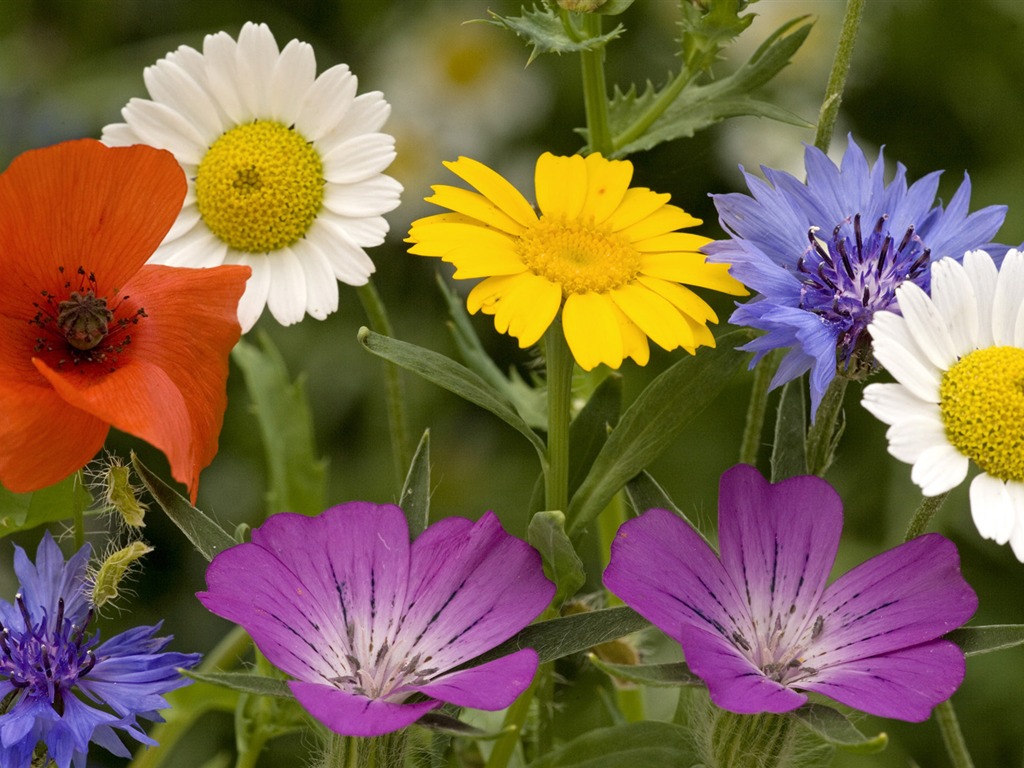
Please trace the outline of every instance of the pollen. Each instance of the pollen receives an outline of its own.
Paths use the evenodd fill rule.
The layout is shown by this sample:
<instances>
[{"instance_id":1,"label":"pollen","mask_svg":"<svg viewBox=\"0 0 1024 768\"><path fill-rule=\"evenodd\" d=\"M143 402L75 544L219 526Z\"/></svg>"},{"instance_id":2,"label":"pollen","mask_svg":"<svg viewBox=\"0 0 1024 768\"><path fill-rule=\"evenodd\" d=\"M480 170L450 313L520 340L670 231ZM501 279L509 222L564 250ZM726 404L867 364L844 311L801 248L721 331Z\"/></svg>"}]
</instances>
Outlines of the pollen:
<instances>
[{"instance_id":1,"label":"pollen","mask_svg":"<svg viewBox=\"0 0 1024 768\"><path fill-rule=\"evenodd\" d=\"M297 131L278 122L259 120L238 126L221 135L208 150L200 163L195 181L196 203L204 222L215 235L235 250L252 253L269 253L293 244L305 235L321 210L324 191L323 165L317 150Z\"/></svg>"},{"instance_id":2,"label":"pollen","mask_svg":"<svg viewBox=\"0 0 1024 768\"><path fill-rule=\"evenodd\" d=\"M962 358L944 374L940 389L940 405L944 427L950 443L992 477L1005 481L1024 481L1024 349L1001 346L974 351Z\"/></svg>"},{"instance_id":3,"label":"pollen","mask_svg":"<svg viewBox=\"0 0 1024 768\"><path fill-rule=\"evenodd\" d=\"M517 243L517 251L524 264L533 272L561 286L564 298L576 293L604 293L628 284L636 278L641 266L641 256L624 237L584 222L543 218L521 235Z\"/></svg>"}]
</instances>

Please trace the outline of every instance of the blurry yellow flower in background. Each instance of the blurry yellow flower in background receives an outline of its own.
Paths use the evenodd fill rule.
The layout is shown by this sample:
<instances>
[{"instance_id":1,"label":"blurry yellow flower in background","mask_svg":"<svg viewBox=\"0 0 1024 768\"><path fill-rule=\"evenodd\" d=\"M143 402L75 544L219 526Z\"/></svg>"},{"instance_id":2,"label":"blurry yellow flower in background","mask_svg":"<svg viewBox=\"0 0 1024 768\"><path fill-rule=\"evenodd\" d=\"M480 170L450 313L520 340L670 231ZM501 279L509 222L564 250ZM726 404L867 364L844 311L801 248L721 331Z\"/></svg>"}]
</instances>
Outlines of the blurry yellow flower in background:
<instances>
[{"instance_id":1,"label":"blurry yellow flower in background","mask_svg":"<svg viewBox=\"0 0 1024 768\"><path fill-rule=\"evenodd\" d=\"M707 322L718 322L714 310L687 286L705 287L735 295L746 294L744 287L729 275L727 264L707 264L698 249L711 240L699 235L675 231L702 223L681 209L668 204L669 195L631 187L632 163L605 159L600 155L560 157L545 152L536 162L535 187L538 212L507 180L481 163L464 157L444 165L478 191L438 184L428 201L452 211L414 221L409 234L410 254L438 257L456 266L455 279L485 278L469 292L468 310L493 315L496 329L517 338L521 347L535 345L561 311L565 338L577 363L587 371L602 363L617 369L627 356L644 366L649 358L648 337L666 350L682 347L693 354L699 345L715 346Z\"/></svg>"}]
</instances>

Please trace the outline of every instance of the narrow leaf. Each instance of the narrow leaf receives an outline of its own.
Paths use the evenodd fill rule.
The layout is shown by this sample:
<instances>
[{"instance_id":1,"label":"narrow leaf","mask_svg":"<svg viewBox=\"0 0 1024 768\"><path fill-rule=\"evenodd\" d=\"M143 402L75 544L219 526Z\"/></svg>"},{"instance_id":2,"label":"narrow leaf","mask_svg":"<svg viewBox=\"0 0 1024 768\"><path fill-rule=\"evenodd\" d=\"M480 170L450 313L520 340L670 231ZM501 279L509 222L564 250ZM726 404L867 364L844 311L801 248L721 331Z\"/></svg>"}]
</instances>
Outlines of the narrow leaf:
<instances>
[{"instance_id":1,"label":"narrow leaf","mask_svg":"<svg viewBox=\"0 0 1024 768\"><path fill-rule=\"evenodd\" d=\"M565 516L561 511L541 511L534 515L528 527L528 542L539 551L542 557L545 575L556 585L557 589L553 605L557 607L577 592L585 583L585 573L583 563L564 530Z\"/></svg>"},{"instance_id":2,"label":"narrow leaf","mask_svg":"<svg viewBox=\"0 0 1024 768\"><path fill-rule=\"evenodd\" d=\"M86 509L92 502L92 498L87 489L82 486L79 479L80 474L76 473L53 485L30 493L14 493L0 486L0 537L46 524L70 518L75 508Z\"/></svg>"},{"instance_id":3,"label":"narrow leaf","mask_svg":"<svg viewBox=\"0 0 1024 768\"><path fill-rule=\"evenodd\" d=\"M790 380L783 386L777 413L773 449L771 459L772 482L775 483L788 478L808 474L806 443L806 413L802 380Z\"/></svg>"},{"instance_id":4,"label":"narrow leaf","mask_svg":"<svg viewBox=\"0 0 1024 768\"><path fill-rule=\"evenodd\" d=\"M232 351L232 358L242 371L252 404L251 409L261 433L268 470L267 514L285 511L314 515L324 510L326 495L326 460L317 456L312 417L303 375L291 381L283 359L266 333L259 333L260 349L242 339Z\"/></svg>"},{"instance_id":5,"label":"narrow leaf","mask_svg":"<svg viewBox=\"0 0 1024 768\"><path fill-rule=\"evenodd\" d=\"M945 638L959 645L967 657L1016 647L1024 644L1024 625L989 625L985 626L962 627L947 634Z\"/></svg>"},{"instance_id":6,"label":"narrow leaf","mask_svg":"<svg viewBox=\"0 0 1024 768\"><path fill-rule=\"evenodd\" d=\"M415 722L416 725L441 733L477 740L493 740L505 734L505 728L495 732L488 732L465 723L453 717L440 712L429 712Z\"/></svg>"},{"instance_id":7,"label":"narrow leaf","mask_svg":"<svg viewBox=\"0 0 1024 768\"><path fill-rule=\"evenodd\" d=\"M518 414L510 403L490 386L479 376L446 356L416 345L383 336L364 327L359 330L357 338L370 352L394 363L494 414L525 436L533 445L544 462L547 449L543 442Z\"/></svg>"},{"instance_id":8,"label":"narrow leaf","mask_svg":"<svg viewBox=\"0 0 1024 768\"><path fill-rule=\"evenodd\" d=\"M589 654L588 659L592 664L607 674L618 679L651 687L703 686L705 682L691 672L684 662L646 665L615 664L602 661L597 655Z\"/></svg>"},{"instance_id":9,"label":"narrow leaf","mask_svg":"<svg viewBox=\"0 0 1024 768\"><path fill-rule=\"evenodd\" d=\"M655 459L678 438L689 421L707 406L727 384L747 358L746 354L734 348L749 337L744 330L723 335L718 339L716 348L701 348L697 355L684 357L653 380L628 408L596 458L585 480L571 499L567 516L569 536L575 538L583 529L608 503L614 494Z\"/></svg>"},{"instance_id":10,"label":"narrow leaf","mask_svg":"<svg viewBox=\"0 0 1024 768\"><path fill-rule=\"evenodd\" d=\"M285 681L275 678L249 673L225 672L198 672L185 670L184 674L189 678L248 694L289 699L294 698Z\"/></svg>"},{"instance_id":11,"label":"narrow leaf","mask_svg":"<svg viewBox=\"0 0 1024 768\"><path fill-rule=\"evenodd\" d=\"M218 553L239 543L218 524L204 513L194 507L185 499L144 466L133 452L132 463L135 471L156 502L184 534L200 554L210 561Z\"/></svg>"},{"instance_id":12,"label":"narrow leaf","mask_svg":"<svg viewBox=\"0 0 1024 768\"><path fill-rule=\"evenodd\" d=\"M642 514L648 510L654 508L664 509L672 512L683 520L706 541L709 541L702 531L679 509L668 495L652 476L643 471L630 480L625 487L626 496L636 515Z\"/></svg>"},{"instance_id":13,"label":"narrow leaf","mask_svg":"<svg viewBox=\"0 0 1024 768\"><path fill-rule=\"evenodd\" d=\"M430 480L430 431L425 430L414 455L402 489L399 504L406 517L411 538L417 538L429 524Z\"/></svg>"},{"instance_id":14,"label":"narrow leaf","mask_svg":"<svg viewBox=\"0 0 1024 768\"><path fill-rule=\"evenodd\" d=\"M529 764L529 768L621 768L625 766L642 766L649 768L686 768L700 762L693 752L693 738L688 729L668 722L644 721L591 730Z\"/></svg>"},{"instance_id":15,"label":"narrow leaf","mask_svg":"<svg viewBox=\"0 0 1024 768\"><path fill-rule=\"evenodd\" d=\"M864 754L879 752L887 747L888 737L884 732L872 737L868 737L861 733L845 715L832 707L820 704L806 704L788 714L809 729L830 743L847 751Z\"/></svg>"}]
</instances>

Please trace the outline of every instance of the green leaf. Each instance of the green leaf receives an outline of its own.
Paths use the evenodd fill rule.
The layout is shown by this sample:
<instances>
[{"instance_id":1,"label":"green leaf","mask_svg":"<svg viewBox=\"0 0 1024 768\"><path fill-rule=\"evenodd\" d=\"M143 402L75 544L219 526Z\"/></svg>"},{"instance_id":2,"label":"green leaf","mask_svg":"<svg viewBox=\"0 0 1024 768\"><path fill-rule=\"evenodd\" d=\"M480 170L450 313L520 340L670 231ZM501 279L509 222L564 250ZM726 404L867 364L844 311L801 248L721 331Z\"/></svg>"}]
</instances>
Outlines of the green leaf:
<instances>
[{"instance_id":1,"label":"green leaf","mask_svg":"<svg viewBox=\"0 0 1024 768\"><path fill-rule=\"evenodd\" d=\"M440 712L429 712L416 721L414 724L440 733L477 740L492 740L498 738L506 733L505 728L491 733L463 722L456 718Z\"/></svg>"},{"instance_id":2,"label":"green leaf","mask_svg":"<svg viewBox=\"0 0 1024 768\"><path fill-rule=\"evenodd\" d=\"M536 623L527 627L512 638L474 660L473 665L504 656L525 647L533 647L542 663L584 651L594 646L632 633L651 626L648 621L628 607L615 607L561 617Z\"/></svg>"},{"instance_id":3,"label":"green leaf","mask_svg":"<svg viewBox=\"0 0 1024 768\"><path fill-rule=\"evenodd\" d=\"M646 123L652 113L678 83L675 79L658 92L650 83L640 95L634 86L624 93L617 89L609 105L609 117L616 158L652 148L663 142L692 136L698 131L730 117L743 116L766 117L777 121L804 127L813 127L809 122L771 103L759 100L749 94L768 81L787 65L810 31L811 23L804 23L791 32L792 27L804 21L804 17L789 22L774 33L741 68L729 76L703 85L688 83L656 119L640 133L636 128Z\"/></svg>"},{"instance_id":4,"label":"green leaf","mask_svg":"<svg viewBox=\"0 0 1024 768\"><path fill-rule=\"evenodd\" d=\"M978 655L1011 648L1024 645L1024 625L1006 625L963 627L946 634L945 639L950 640L960 646L966 656Z\"/></svg>"},{"instance_id":5,"label":"green leaf","mask_svg":"<svg viewBox=\"0 0 1024 768\"><path fill-rule=\"evenodd\" d=\"M703 532L679 509L668 495L654 479L647 472L643 471L630 480L625 487L626 496L636 515L642 514L648 510L654 508L665 509L672 512L683 520L711 546Z\"/></svg>"},{"instance_id":6,"label":"green leaf","mask_svg":"<svg viewBox=\"0 0 1024 768\"><path fill-rule=\"evenodd\" d=\"M186 676L196 680L248 694L278 698L290 699L294 698L285 681L275 678L249 673L225 672L207 672L185 671Z\"/></svg>"},{"instance_id":7,"label":"green leaf","mask_svg":"<svg viewBox=\"0 0 1024 768\"><path fill-rule=\"evenodd\" d=\"M210 561L218 553L239 543L218 524L202 512L194 507L185 499L144 466L133 452L132 457L133 468L156 502L184 534L200 554Z\"/></svg>"},{"instance_id":8,"label":"green leaf","mask_svg":"<svg viewBox=\"0 0 1024 768\"><path fill-rule=\"evenodd\" d=\"M607 674L618 679L651 687L703 686L705 682L691 672L686 664L682 662L646 665L615 664L602 661L597 655L589 654L588 659L595 666Z\"/></svg>"},{"instance_id":9,"label":"green leaf","mask_svg":"<svg viewBox=\"0 0 1024 768\"><path fill-rule=\"evenodd\" d=\"M528 542L541 553L545 575L555 584L557 589L553 605L557 607L577 592L585 583L585 573L583 563L564 530L565 517L562 511L540 511L534 515L528 526Z\"/></svg>"},{"instance_id":10,"label":"green leaf","mask_svg":"<svg viewBox=\"0 0 1024 768\"><path fill-rule=\"evenodd\" d=\"M643 766L647 768L686 768L699 762L693 751L693 739L688 729L668 722L644 721L596 729L588 732L529 764L529 768L621 768L625 766Z\"/></svg>"},{"instance_id":11,"label":"green leaf","mask_svg":"<svg viewBox=\"0 0 1024 768\"><path fill-rule=\"evenodd\" d=\"M734 348L749 337L746 331L737 331L718 338L716 348L701 348L695 356L684 357L653 380L628 408L600 451L583 483L571 499L567 515L569 536L574 538L580 534L585 526L606 506L614 494L655 459L678 438L689 421L707 406L726 385L746 359L746 354Z\"/></svg>"},{"instance_id":12,"label":"green leaf","mask_svg":"<svg viewBox=\"0 0 1024 768\"><path fill-rule=\"evenodd\" d=\"M747 4L747 0L714 0L714 2L701 4L679 3L682 17L680 24L682 31L680 42L684 61L688 69L695 73L708 70L717 59L722 48L749 27L756 14L740 15Z\"/></svg>"},{"instance_id":13,"label":"green leaf","mask_svg":"<svg viewBox=\"0 0 1024 768\"><path fill-rule=\"evenodd\" d=\"M591 50L599 50L621 35L626 29L620 24L610 31L597 37L585 37L576 29L571 36L558 14L553 9L534 7L533 10L523 8L523 15L516 17L503 17L491 11L492 23L513 32L533 47L530 57L531 62L538 54L549 53L574 53Z\"/></svg>"},{"instance_id":14,"label":"green leaf","mask_svg":"<svg viewBox=\"0 0 1024 768\"><path fill-rule=\"evenodd\" d=\"M844 714L829 706L811 703L804 705L788 714L809 729L828 742L847 751L864 754L879 752L887 747L888 737L884 732L872 737L868 737L861 733Z\"/></svg>"},{"instance_id":15,"label":"green leaf","mask_svg":"<svg viewBox=\"0 0 1024 768\"><path fill-rule=\"evenodd\" d=\"M476 374L447 357L431 350L384 336L364 327L359 330L357 338L370 352L394 363L494 414L525 436L533 444L543 462L546 454L546 447L540 438L516 412L510 403Z\"/></svg>"},{"instance_id":16,"label":"green leaf","mask_svg":"<svg viewBox=\"0 0 1024 768\"><path fill-rule=\"evenodd\" d=\"M777 413L773 449L771 459L772 482L775 483L788 478L808 474L806 443L806 414L804 396L803 378L789 381L783 386Z\"/></svg>"},{"instance_id":17,"label":"green leaf","mask_svg":"<svg viewBox=\"0 0 1024 768\"><path fill-rule=\"evenodd\" d=\"M630 7L636 0L607 0L603 4L596 9L596 12L605 15L617 15L622 13Z\"/></svg>"},{"instance_id":18,"label":"green leaf","mask_svg":"<svg viewBox=\"0 0 1024 768\"><path fill-rule=\"evenodd\" d=\"M570 462L569 493L573 494L585 478L587 473L606 441L610 430L617 425L622 408L622 375L613 371L595 389L583 408L570 425Z\"/></svg>"},{"instance_id":19,"label":"green leaf","mask_svg":"<svg viewBox=\"0 0 1024 768\"><path fill-rule=\"evenodd\" d=\"M430 482L430 430L425 430L414 455L400 495L399 505L405 514L409 528L410 536L415 539L424 531L429 524Z\"/></svg>"},{"instance_id":20,"label":"green leaf","mask_svg":"<svg viewBox=\"0 0 1024 768\"><path fill-rule=\"evenodd\" d=\"M316 455L313 422L303 375L291 381L283 359L267 334L261 332L258 337L262 350L242 339L232 351L232 358L242 371L251 400L251 411L255 417L262 436L269 478L266 502L268 514L285 511L315 516L324 510L326 495L326 461Z\"/></svg>"},{"instance_id":21,"label":"green leaf","mask_svg":"<svg viewBox=\"0 0 1024 768\"><path fill-rule=\"evenodd\" d=\"M78 472L57 483L37 491L26 493L14 493L0 486L0 537L46 524L70 518L74 509L85 509L91 505L92 497L88 490L81 485Z\"/></svg>"}]
</instances>

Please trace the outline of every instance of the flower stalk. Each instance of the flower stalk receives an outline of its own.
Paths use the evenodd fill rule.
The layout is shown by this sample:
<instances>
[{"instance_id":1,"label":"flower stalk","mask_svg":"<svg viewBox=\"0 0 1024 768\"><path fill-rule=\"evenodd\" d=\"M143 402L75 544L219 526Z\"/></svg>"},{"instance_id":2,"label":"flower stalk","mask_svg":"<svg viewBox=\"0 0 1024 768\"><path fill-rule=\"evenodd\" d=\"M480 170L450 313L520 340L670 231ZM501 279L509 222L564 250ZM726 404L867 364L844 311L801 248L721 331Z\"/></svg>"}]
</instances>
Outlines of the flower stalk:
<instances>
[{"instance_id":1,"label":"flower stalk","mask_svg":"<svg viewBox=\"0 0 1024 768\"><path fill-rule=\"evenodd\" d=\"M545 477L545 509L565 511L568 505L569 451L569 431L571 416L572 377L574 362L563 333L561 320L556 319L549 328L545 336L545 350L547 370L548 412L548 433L547 437L548 457L547 473Z\"/></svg>"},{"instance_id":2,"label":"flower stalk","mask_svg":"<svg viewBox=\"0 0 1024 768\"><path fill-rule=\"evenodd\" d=\"M604 70L605 53L602 46L594 49L581 51L582 77L588 141L588 154L597 152L607 157L614 150L610 127L608 107L606 78ZM583 14L583 30L586 38L594 39L601 35L602 15L595 13Z\"/></svg>"},{"instance_id":3,"label":"flower stalk","mask_svg":"<svg viewBox=\"0 0 1024 768\"><path fill-rule=\"evenodd\" d=\"M814 146L827 153L834 130L858 32L866 0L847 0L842 27L819 116L814 142Z\"/></svg>"}]
</instances>

